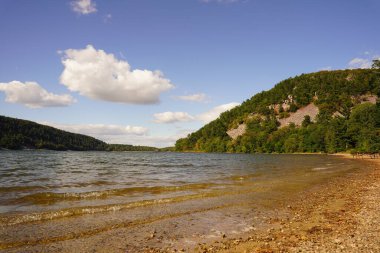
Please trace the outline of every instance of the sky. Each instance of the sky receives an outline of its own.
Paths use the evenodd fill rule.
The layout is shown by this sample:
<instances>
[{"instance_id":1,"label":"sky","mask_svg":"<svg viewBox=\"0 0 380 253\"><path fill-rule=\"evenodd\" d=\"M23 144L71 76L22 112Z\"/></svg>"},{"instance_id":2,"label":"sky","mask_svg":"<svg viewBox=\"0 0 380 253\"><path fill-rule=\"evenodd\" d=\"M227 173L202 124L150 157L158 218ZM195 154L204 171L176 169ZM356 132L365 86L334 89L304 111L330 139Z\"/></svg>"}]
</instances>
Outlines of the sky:
<instances>
[{"instance_id":1,"label":"sky","mask_svg":"<svg viewBox=\"0 0 380 253\"><path fill-rule=\"evenodd\" d=\"M69 131L93 136L107 142L162 147L174 145L175 141L218 117L221 112L231 109L257 93L271 88L281 80L301 74L323 70L354 68L369 68L373 59L380 58L380 35L379 31L380 1L374 0L142 0L0 0L0 115L35 121Z\"/></svg>"}]
</instances>

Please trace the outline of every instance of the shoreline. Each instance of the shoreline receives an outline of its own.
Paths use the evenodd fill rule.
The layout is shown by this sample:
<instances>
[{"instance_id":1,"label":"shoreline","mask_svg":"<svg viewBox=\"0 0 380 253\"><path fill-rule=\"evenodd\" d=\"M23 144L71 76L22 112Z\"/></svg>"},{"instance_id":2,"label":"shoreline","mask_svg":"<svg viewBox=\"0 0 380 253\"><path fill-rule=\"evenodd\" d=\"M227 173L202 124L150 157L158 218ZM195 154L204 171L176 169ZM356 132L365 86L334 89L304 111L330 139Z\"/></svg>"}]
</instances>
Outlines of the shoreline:
<instances>
[{"instance_id":1,"label":"shoreline","mask_svg":"<svg viewBox=\"0 0 380 253\"><path fill-rule=\"evenodd\" d=\"M378 204L380 200L380 159L362 158L354 158L348 153L332 154L345 159L355 160L359 159L369 163L367 168L361 168L357 171L348 173L341 178L334 178L325 185L319 185L311 188L300 194L299 199L283 208L282 213L284 217L270 218L266 221L269 225L268 229L253 233L245 238L233 238L221 244L201 245L196 252L220 252L224 253L255 252L380 252L380 233L378 229L380 225L380 208Z\"/></svg>"}]
</instances>

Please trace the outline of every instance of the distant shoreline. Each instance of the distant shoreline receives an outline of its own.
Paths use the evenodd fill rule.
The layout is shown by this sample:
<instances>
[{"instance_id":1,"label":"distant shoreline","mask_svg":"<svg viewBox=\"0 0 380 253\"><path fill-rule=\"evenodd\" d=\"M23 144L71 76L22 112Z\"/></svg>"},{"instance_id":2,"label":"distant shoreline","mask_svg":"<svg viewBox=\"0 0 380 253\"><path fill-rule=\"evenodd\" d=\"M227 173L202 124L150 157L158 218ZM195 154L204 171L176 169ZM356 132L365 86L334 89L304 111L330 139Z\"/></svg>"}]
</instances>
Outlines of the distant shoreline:
<instances>
[{"instance_id":1,"label":"distant shoreline","mask_svg":"<svg viewBox=\"0 0 380 253\"><path fill-rule=\"evenodd\" d=\"M238 154L255 155L259 154L260 155L325 155L338 156L350 158L353 158L351 154L342 152L336 153L310 152L305 152L285 153L274 153L276 152L268 153L245 153L223 152L215 152L193 151L180 151L160 150L163 149L167 149L165 148L157 148L157 150L65 150L45 149L31 148L13 149L9 149L1 147L0 146L0 151L44 151L71 152L94 152L92 151L99 152L167 152L182 153L205 154ZM134 146L137 147L139 146Z\"/></svg>"}]
</instances>

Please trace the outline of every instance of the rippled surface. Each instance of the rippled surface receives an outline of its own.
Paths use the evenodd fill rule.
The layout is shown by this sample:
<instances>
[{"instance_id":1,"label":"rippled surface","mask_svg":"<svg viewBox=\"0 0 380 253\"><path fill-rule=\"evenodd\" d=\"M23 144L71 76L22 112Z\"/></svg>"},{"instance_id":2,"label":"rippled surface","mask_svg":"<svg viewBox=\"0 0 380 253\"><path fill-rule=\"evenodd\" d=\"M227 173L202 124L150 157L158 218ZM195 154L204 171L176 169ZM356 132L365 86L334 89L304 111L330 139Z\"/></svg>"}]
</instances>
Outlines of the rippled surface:
<instances>
[{"instance_id":1,"label":"rippled surface","mask_svg":"<svg viewBox=\"0 0 380 253\"><path fill-rule=\"evenodd\" d=\"M228 155L183 154L171 153L131 152L65 152L43 151L1 151L0 156L0 198L2 205L0 212L24 211L39 210L49 208L61 208L65 206L64 201L81 201L75 205L107 204L114 202L148 199L154 195L184 191L199 190L214 187L221 183L225 183L229 176L253 172L249 170L250 156L236 156L234 160ZM255 163L253 159L250 163Z\"/></svg>"},{"instance_id":2,"label":"rippled surface","mask_svg":"<svg viewBox=\"0 0 380 253\"><path fill-rule=\"evenodd\" d=\"M288 176L298 172L304 172L323 174L343 169L339 159L325 156L275 155L214 154L170 153L148 152L66 152L44 151L0 151L0 213L12 213L50 210L67 208L75 206L88 206L116 204L170 197L175 197L209 191L213 189L223 188L227 185L233 184L247 176L257 181L267 180L283 174Z\"/></svg>"},{"instance_id":3,"label":"rippled surface","mask_svg":"<svg viewBox=\"0 0 380 253\"><path fill-rule=\"evenodd\" d=\"M338 176L362 166L359 162L347 160L332 156L318 155L264 155L170 153L150 152L66 152L44 151L0 151L0 249L18 249L28 245L39 246L61 241L72 247L70 240L74 238L86 238L117 229L128 228L137 224L147 227L151 224L180 217L184 217L194 213L202 213L212 225L214 216L206 216L211 211L234 207L259 208L267 208L310 186L332 177ZM200 223L199 231L207 230L210 225ZM226 222L225 226L233 229L233 223Z\"/></svg>"}]
</instances>

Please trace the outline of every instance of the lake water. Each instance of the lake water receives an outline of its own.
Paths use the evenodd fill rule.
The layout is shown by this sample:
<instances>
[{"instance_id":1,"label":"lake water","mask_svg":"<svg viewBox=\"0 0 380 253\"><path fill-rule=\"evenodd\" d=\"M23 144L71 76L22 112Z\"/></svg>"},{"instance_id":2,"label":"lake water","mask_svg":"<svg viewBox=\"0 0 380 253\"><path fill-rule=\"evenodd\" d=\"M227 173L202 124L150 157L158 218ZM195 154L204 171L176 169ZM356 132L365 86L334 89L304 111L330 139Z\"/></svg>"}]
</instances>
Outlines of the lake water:
<instances>
[{"instance_id":1,"label":"lake water","mask_svg":"<svg viewBox=\"0 0 380 253\"><path fill-rule=\"evenodd\" d=\"M84 222L79 232L88 236L119 228L121 223L126 228L125 220L147 224L160 220L160 217L177 217L180 209L182 214L200 212L250 203L256 207L269 206L312 185L355 169L359 167L361 163L332 156L320 155L257 155L235 154L210 154L143 152L66 152L44 151L0 151L0 249L12 249L16 251L26 245L36 245L54 243L58 241L68 241L81 236L67 236L78 231L77 221ZM30 233L34 235L35 239L30 239Z\"/></svg>"}]
</instances>

